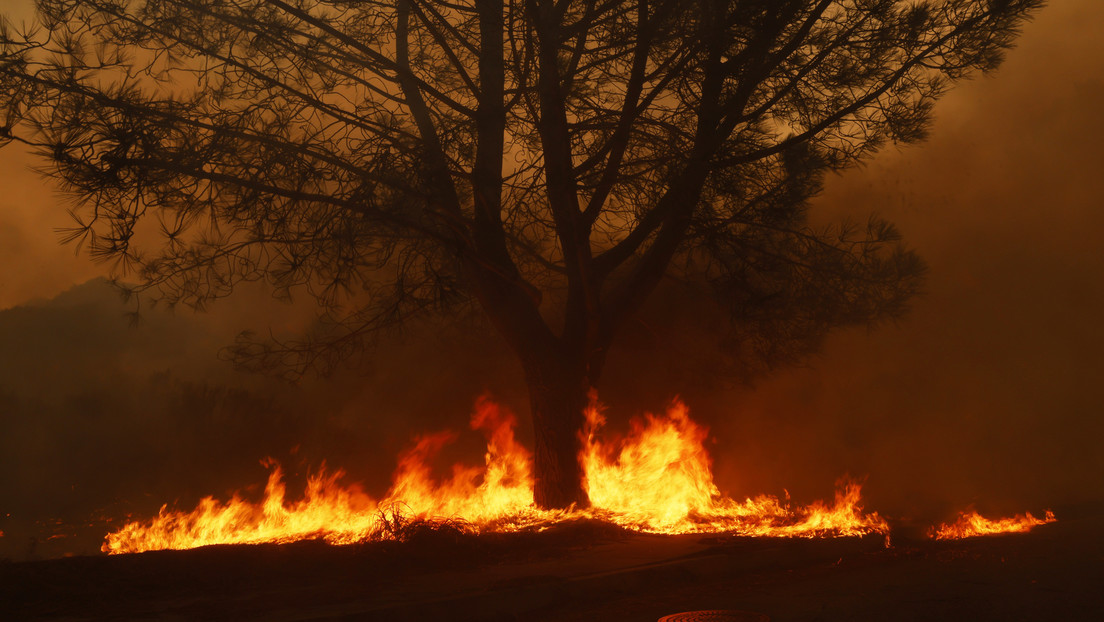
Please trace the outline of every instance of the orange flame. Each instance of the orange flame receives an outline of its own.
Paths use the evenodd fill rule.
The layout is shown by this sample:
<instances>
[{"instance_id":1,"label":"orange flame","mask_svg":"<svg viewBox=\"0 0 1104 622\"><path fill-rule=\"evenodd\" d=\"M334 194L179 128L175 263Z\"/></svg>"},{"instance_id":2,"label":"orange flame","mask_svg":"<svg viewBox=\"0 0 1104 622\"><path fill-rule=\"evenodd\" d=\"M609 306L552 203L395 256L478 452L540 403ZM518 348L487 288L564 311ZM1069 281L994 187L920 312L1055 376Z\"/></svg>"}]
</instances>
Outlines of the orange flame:
<instances>
[{"instance_id":1,"label":"orange flame","mask_svg":"<svg viewBox=\"0 0 1104 622\"><path fill-rule=\"evenodd\" d=\"M1020 533L1029 531L1039 525L1056 522L1056 518L1051 510L1047 510L1043 519L1037 519L1030 513L1014 516L1010 518L992 519L987 519L974 510L962 512L957 520L953 523L944 523L930 530L929 535L935 539L957 539L985 535L1007 533Z\"/></svg>"},{"instance_id":2,"label":"orange flame","mask_svg":"<svg viewBox=\"0 0 1104 622\"><path fill-rule=\"evenodd\" d=\"M709 431L691 420L685 405L675 402L665 415L648 415L633 422L626 437L617 442L602 441L599 434L605 420L596 404L587 409L581 460L592 508L548 512L535 507L530 453L514 439L515 417L487 399L478 401L470 425L487 436L487 450L482 467L455 465L449 478L435 481L428 466L436 453L455 436L450 432L417 437L412 447L400 455L390 491L378 502L357 486L342 484L343 472L321 470L309 479L301 500L288 502L281 468L273 461L263 500L255 504L236 495L224 503L207 496L190 512L161 508L158 516L146 522L131 522L106 537L102 550L108 553L191 548L213 544L279 542L319 538L337 544L394 537L395 520L444 519L460 521L476 532L541 529L566 518L587 517L602 519L634 530L657 533L723 532L751 536L802 537L845 536L889 532L886 522L875 513L862 512L859 483L842 479L832 504L818 502L800 508L767 494L738 501L721 494L712 477L710 457L703 446Z\"/></svg>"},{"instance_id":3,"label":"orange flame","mask_svg":"<svg viewBox=\"0 0 1104 622\"><path fill-rule=\"evenodd\" d=\"M417 438L413 447L401 454L391 490L383 501L377 503L356 485L342 486L343 471L326 472L325 468L308 480L303 500L287 504L282 469L273 461L265 461L271 470L262 503L254 504L235 495L226 504L206 496L192 512L170 511L163 505L157 517L147 523L131 522L107 536L101 550L111 554L163 549L185 549L214 544L287 542L320 537L333 544L347 544L385 536L386 522L398 512L416 517L455 517L494 529L496 522L515 529L543 520L551 520L554 513L542 512L534 508L529 453L514 440L515 418L488 400L479 400L471 426L489 433L485 468L454 466L451 479L436 484L432 478L427 461L456 435L448 432Z\"/></svg>"},{"instance_id":4,"label":"orange flame","mask_svg":"<svg viewBox=\"0 0 1104 622\"><path fill-rule=\"evenodd\" d=\"M587 411L586 441L582 458L592 505L605 511L611 521L634 530L662 533L723 532L753 536L846 536L888 532L888 525L875 513L863 515L860 504L860 484L847 480L839 481L835 502L830 506L818 502L803 508L792 508L775 497L764 495L738 502L722 495L713 480L710 457L703 447L708 431L692 421L684 404L675 401L664 418L649 414L642 420L634 420L618 452L597 440L597 433L605 421L598 408L592 405Z\"/></svg>"}]
</instances>

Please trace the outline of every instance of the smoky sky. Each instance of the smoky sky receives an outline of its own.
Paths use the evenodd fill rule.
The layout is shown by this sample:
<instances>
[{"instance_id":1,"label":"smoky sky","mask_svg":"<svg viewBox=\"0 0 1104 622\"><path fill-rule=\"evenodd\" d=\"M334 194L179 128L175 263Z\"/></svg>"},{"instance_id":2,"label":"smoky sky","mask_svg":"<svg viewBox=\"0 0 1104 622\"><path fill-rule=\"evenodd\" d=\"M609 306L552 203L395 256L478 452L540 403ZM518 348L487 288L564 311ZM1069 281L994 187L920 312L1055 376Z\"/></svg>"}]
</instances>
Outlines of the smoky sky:
<instances>
[{"instance_id":1,"label":"smoky sky","mask_svg":"<svg viewBox=\"0 0 1104 622\"><path fill-rule=\"evenodd\" d=\"M957 85L938 105L929 140L916 146L888 146L864 166L832 178L811 212L823 223L877 214L893 222L930 266L924 294L898 323L836 333L803 367L783 370L749 385L719 386L670 373L668 358L692 356L697 345L674 334L611 357L601 398L609 405L615 426L642 409L658 410L678 394L711 430L718 485L735 497L788 490L798 502L831 496L834 479L845 474L865 478L866 507L893 516L935 521L968 504L990 513L1069 511L1103 500L1104 370L1104 253L1104 151L1104 42L1096 38L1104 7L1091 0L1065 0L1042 10L997 72ZM28 167L28 157L11 148L0 151L0 521L0 557L22 558L45 520L86 521L103 514L156 512L161 503L191 504L203 494L225 496L233 489L264 486L263 457L276 456L299 478L325 460L381 493L396 455L413 435L444 428L463 430L474 398L489 391L521 414L523 440L528 440L524 384L501 343L454 328L412 326L336 377L288 385L235 372L216 355L239 328L258 328L258 316L281 327L301 325L304 316L249 291L216 305L205 314L151 312L136 329L122 317L126 308L102 281L89 281L107 270L57 243L55 228L66 226L65 201ZM95 541L61 542L39 544L37 555L95 550ZM448 459L482 460L477 438L463 438Z\"/></svg>"},{"instance_id":2,"label":"smoky sky","mask_svg":"<svg viewBox=\"0 0 1104 622\"><path fill-rule=\"evenodd\" d=\"M235 371L218 357L219 350L233 338L233 321L216 314L170 313L160 309L146 310L135 327L123 315L129 308L107 280L100 278L79 285L48 301L37 301L0 311L0 474L0 531L0 557L17 558L95 552L108 526L104 519L155 515L162 504L190 508L206 494L225 499L236 491L255 496L263 489L268 470L260 462L272 456L284 466L290 491L301 490L306 477L324 467L344 470L378 499L386 491L397 456L415 436L449 429L464 430L473 404L481 394L491 393L517 409L520 383L495 341L436 326L388 336L369 358L325 378L311 378L295 383ZM485 450L478 434L466 434L442 456L441 475L455 461L479 462ZM263 300L254 300L254 310L266 307Z\"/></svg>"},{"instance_id":3,"label":"smoky sky","mask_svg":"<svg viewBox=\"0 0 1104 622\"><path fill-rule=\"evenodd\" d=\"M807 369L783 373L725 405L740 413L717 426L717 434L749 452L730 451L733 485L743 476L796 487L813 472L869 475L867 493L870 507L900 514L931 512L935 507L974 504L980 509L1005 512L1100 499L1104 468L1098 441L1104 437L1102 414L1104 275L1101 235L1104 230L1104 158L1099 147L1104 131L1104 48L1091 32L1104 13L1098 3L1064 2L1045 8L995 75L957 86L939 106L929 142L883 153L865 167L834 179L818 202L821 218L874 210L894 223L930 266L926 294L915 302L913 312L898 325L837 335ZM756 473L757 463L772 463L765 475Z\"/></svg>"}]
</instances>

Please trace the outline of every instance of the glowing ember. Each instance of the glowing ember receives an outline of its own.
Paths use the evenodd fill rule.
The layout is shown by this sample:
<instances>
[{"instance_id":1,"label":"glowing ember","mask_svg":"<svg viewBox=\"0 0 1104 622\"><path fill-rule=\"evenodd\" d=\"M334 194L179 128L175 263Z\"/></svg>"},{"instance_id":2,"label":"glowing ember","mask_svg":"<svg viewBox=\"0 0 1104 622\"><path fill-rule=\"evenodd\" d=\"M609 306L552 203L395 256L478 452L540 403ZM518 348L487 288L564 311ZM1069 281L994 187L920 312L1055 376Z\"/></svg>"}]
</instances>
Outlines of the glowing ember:
<instances>
[{"instance_id":1,"label":"glowing ember","mask_svg":"<svg viewBox=\"0 0 1104 622\"><path fill-rule=\"evenodd\" d=\"M487 435L487 451L483 467L454 466L450 479L434 481L428 462L454 435L446 432L415 439L414 446L400 456L392 487L381 501L373 500L357 486L341 484L342 471L321 472L310 478L301 501L286 502L281 468L273 462L263 502L253 503L236 496L225 502L206 497L191 513L162 508L157 518L147 522L132 522L106 537L102 550L111 553L190 548L212 544L282 542L321 537L334 544L396 537L396 523L422 519L459 521L476 531L505 531L546 527L559 520L578 517L600 518L635 530L660 533L725 532L743 535L796 537L847 536L889 532L886 523L875 513L862 513L859 483L840 481L834 502L795 507L770 495L737 501L721 495L712 478L710 459L703 446L708 430L690 420L685 406L675 402L665 416L649 415L633 423L627 437L616 443L603 443L598 434L605 421L596 405L588 409L586 435L582 458L592 509L548 512L534 507L530 453L514 440L515 418L485 398L477 404L471 426Z\"/></svg>"},{"instance_id":2,"label":"glowing ember","mask_svg":"<svg viewBox=\"0 0 1104 622\"><path fill-rule=\"evenodd\" d=\"M988 519L982 516L975 511L962 512L956 522L949 524L943 524L931 530L929 534L933 539L957 539L985 535L1007 533L1019 533L1029 531L1036 526L1057 521L1052 511L1047 510L1044 519L1036 519L1031 513L1027 513L1009 518L993 519Z\"/></svg>"}]
</instances>

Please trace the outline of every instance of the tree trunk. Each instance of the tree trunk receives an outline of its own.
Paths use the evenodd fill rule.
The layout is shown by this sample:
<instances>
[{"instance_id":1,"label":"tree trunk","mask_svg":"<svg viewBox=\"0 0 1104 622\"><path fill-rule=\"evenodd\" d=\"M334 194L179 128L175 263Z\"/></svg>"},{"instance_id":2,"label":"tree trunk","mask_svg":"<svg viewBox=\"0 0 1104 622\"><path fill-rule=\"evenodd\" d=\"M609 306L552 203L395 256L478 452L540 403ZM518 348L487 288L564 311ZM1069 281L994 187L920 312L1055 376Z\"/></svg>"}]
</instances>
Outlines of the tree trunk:
<instances>
[{"instance_id":1,"label":"tree trunk","mask_svg":"<svg viewBox=\"0 0 1104 622\"><path fill-rule=\"evenodd\" d=\"M590 506L584 484L584 476L579 459L590 382L582 367L556 365L551 371L546 361L538 369L529 368L526 375L529 390L535 440L534 467L534 496L537 507L548 509L563 509L573 505L579 508Z\"/></svg>"}]
</instances>

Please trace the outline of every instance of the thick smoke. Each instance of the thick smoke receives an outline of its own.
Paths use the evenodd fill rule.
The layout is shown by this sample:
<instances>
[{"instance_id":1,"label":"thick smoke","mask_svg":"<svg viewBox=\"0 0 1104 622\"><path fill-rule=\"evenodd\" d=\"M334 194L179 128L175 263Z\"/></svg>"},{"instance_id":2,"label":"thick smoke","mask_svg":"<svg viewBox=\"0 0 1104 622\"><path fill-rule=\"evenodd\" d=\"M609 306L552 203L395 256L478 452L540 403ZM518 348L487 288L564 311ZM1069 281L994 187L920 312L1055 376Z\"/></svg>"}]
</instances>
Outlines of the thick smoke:
<instances>
[{"instance_id":1,"label":"thick smoke","mask_svg":"<svg viewBox=\"0 0 1104 622\"><path fill-rule=\"evenodd\" d=\"M718 484L733 497L787 489L801 502L831 495L833 481L840 475L866 476L867 507L893 516L935 521L971 503L983 512L1076 512L1102 501L1099 484L1104 478L1102 406L1104 269L1098 238L1104 227L1101 139L1104 135L1104 52L1094 30L1104 19L1100 3L1082 0L1056 3L1042 11L997 74L960 85L938 106L930 142L898 150L890 146L867 166L831 180L813 212L824 221L877 213L895 223L930 265L927 293L900 324L836 334L804 368L783 371L752 384L725 387L693 369L703 336L635 324L628 329L636 348L611 355L601 398L610 405L614 425L643 409L659 410L678 393L712 430ZM259 460L270 455L286 463L294 485L325 460L378 494L386 485L396 455L413 435L446 428L463 430L474 398L487 390L522 414L522 440L529 443L521 375L500 342L452 328L412 327L337 376L292 386L235 373L215 355L241 328L254 328L261 293L224 301L207 315L149 313L138 328L128 328L122 306L102 281L93 281L47 302L23 303L86 280L99 269L55 246L50 228L64 224L62 210L40 211L58 202L35 177L4 167L5 189L0 216L0 372L0 557L20 558L95 551L104 525L52 540L51 520L82 526L100 516L149 515L166 501L188 507L204 494L224 496L234 489L265 482ZM464 438L445 459L481 460L478 436ZM295 326L302 315L273 307L276 325Z\"/></svg>"},{"instance_id":2,"label":"thick smoke","mask_svg":"<svg viewBox=\"0 0 1104 622\"><path fill-rule=\"evenodd\" d=\"M22 558L96 552L109 525L102 520L154 516L163 503L189 509L205 494L225 499L238 488L255 497L262 491L268 470L260 462L270 456L284 465L291 495L322 465L343 470L377 497L385 491L398 453L417 435L449 428L463 430L478 394L490 391L509 400L520 384L489 341L434 327L385 341L370 357L327 378L313 378L294 384L236 372L218 357L219 349L233 340L234 330L250 326L246 312L266 308L265 298L247 290L235 303L210 314L146 310L137 326L130 326L115 288L97 278L51 299L0 311L0 506L0 558ZM468 434L442 458L447 461L482 459L479 435ZM265 321L287 327L296 316L269 302Z\"/></svg>"},{"instance_id":3,"label":"thick smoke","mask_svg":"<svg viewBox=\"0 0 1104 622\"><path fill-rule=\"evenodd\" d=\"M659 409L678 390L696 418L711 424L719 485L734 496L788 490L802 502L831 494L833 480L843 474L866 478L867 508L918 521L940 520L970 504L987 513L1041 512L1048 506L1077 513L1102 501L1098 482L1104 481L1104 455L1097 449L1104 432L1099 380L1104 374L1104 333L1099 320L1104 304L1104 260L1099 251L1099 234L1104 228L1101 140L1104 122L1097 112L1104 104L1104 53L1091 25L1104 17L1104 8L1087 2L1065 2L1044 9L997 72L956 86L937 108L929 142L903 148L888 146L866 166L832 178L811 212L824 223L876 213L894 223L930 266L926 291L899 324L835 334L804 368L785 370L747 386L719 390L709 378L706 356L697 362L700 375L671 370L671 358L691 359L709 346L701 331L670 334L645 325L636 328L657 350L612 358L604 395L623 416L641 408Z\"/></svg>"},{"instance_id":4,"label":"thick smoke","mask_svg":"<svg viewBox=\"0 0 1104 622\"><path fill-rule=\"evenodd\" d=\"M720 420L715 430L730 446L722 455L722 477L743 493L764 485L804 487L843 471L868 476L868 506L887 513L924 518L972 503L984 513L1066 508L1076 513L1083 504L1100 502L1104 463L1097 439L1104 438L1100 379L1104 374L1104 332L1099 319L1104 308L1104 267L1098 233L1104 229L1101 140L1104 123L1097 111L1104 105L1104 55L1090 25L1104 18L1104 8L1093 2L1063 2L1046 7L996 74L957 86L940 105L929 143L880 154L869 166L834 179L819 202L821 218L874 210L899 226L907 240L930 264L927 292L900 325L836 336L808 368L784 373L733 399L711 397L705 401L737 415Z\"/></svg>"}]
</instances>

